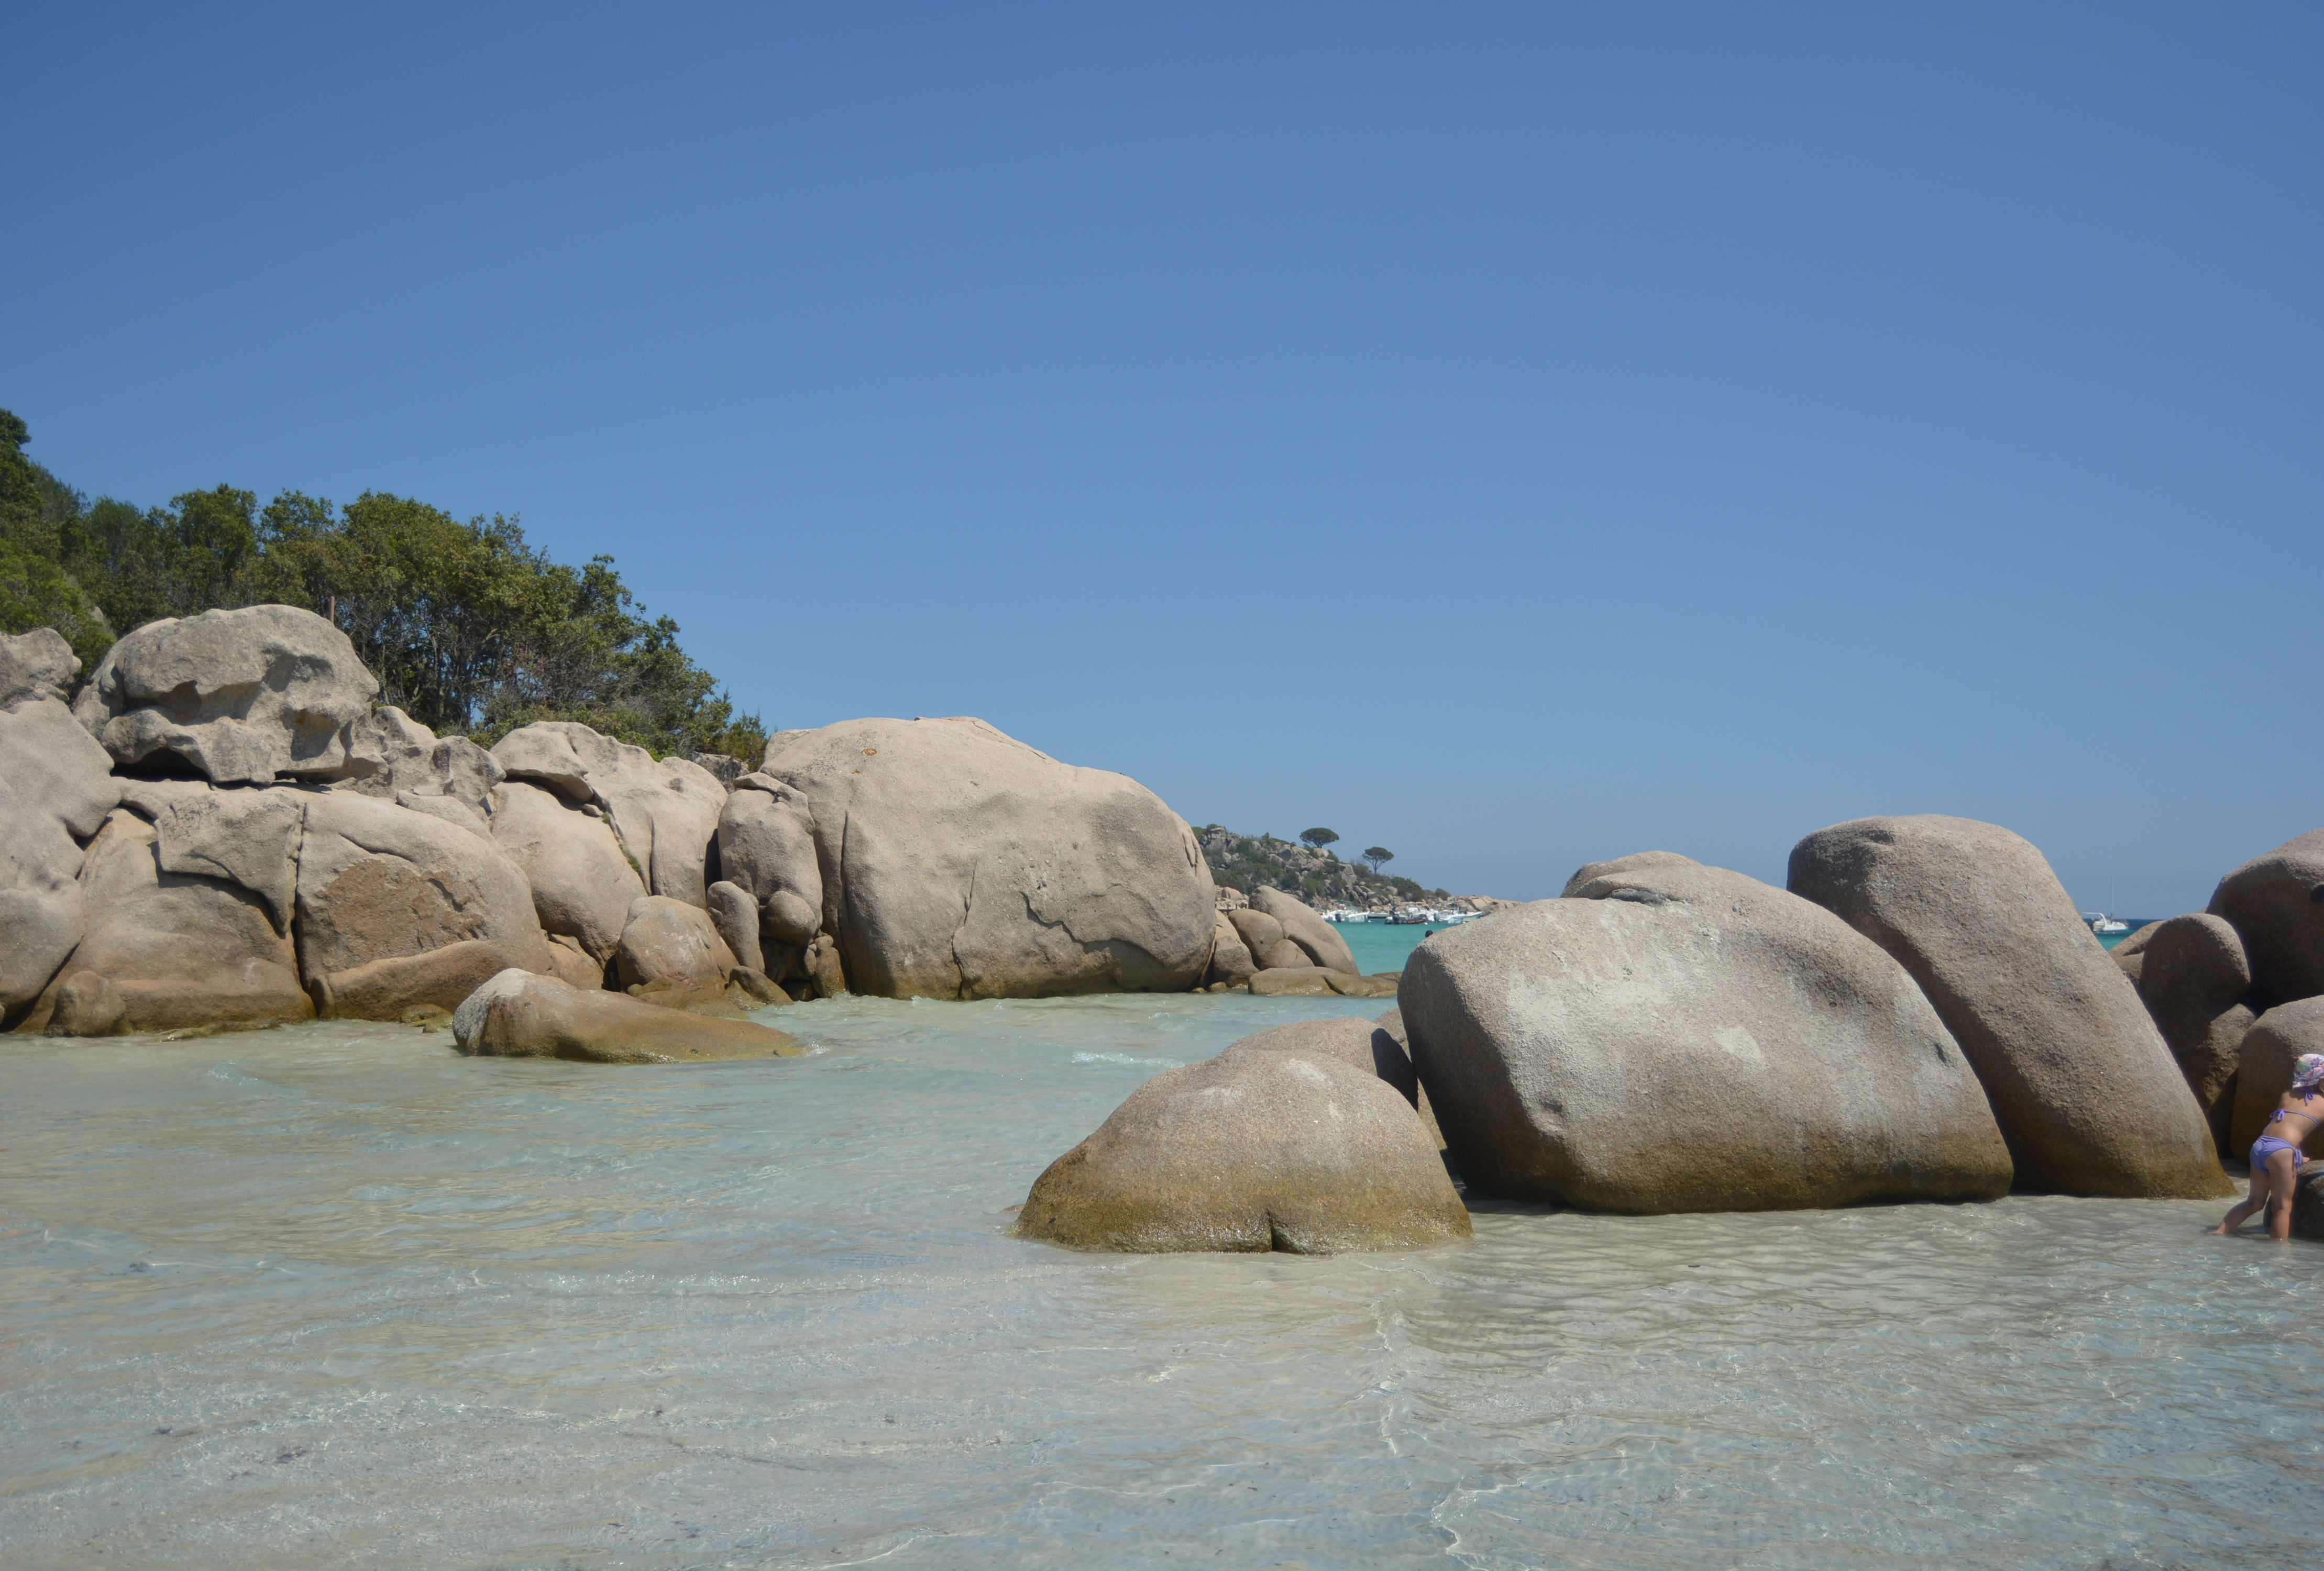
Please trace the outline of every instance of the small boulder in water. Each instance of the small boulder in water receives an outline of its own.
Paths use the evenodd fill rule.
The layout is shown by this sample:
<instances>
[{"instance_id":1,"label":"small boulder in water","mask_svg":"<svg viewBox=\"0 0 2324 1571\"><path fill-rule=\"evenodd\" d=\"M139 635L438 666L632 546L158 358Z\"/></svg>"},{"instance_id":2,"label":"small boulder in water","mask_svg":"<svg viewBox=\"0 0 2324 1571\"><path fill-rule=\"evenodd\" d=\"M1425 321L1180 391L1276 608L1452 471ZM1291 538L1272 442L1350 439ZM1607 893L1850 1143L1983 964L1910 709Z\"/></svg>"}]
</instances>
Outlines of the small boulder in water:
<instances>
[{"instance_id":1,"label":"small boulder in water","mask_svg":"<svg viewBox=\"0 0 2324 1571\"><path fill-rule=\"evenodd\" d=\"M1325 1253L1424 1246L1471 1236L1471 1222L1432 1142L1405 1097L1373 1073L1311 1052L1238 1049L1157 1076L1132 1094L1093 1135L1052 1164L1037 1181L1019 1217L1019 1236L1081 1248L1143 1252L1193 1251Z\"/></svg>"},{"instance_id":2,"label":"small boulder in water","mask_svg":"<svg viewBox=\"0 0 2324 1571\"><path fill-rule=\"evenodd\" d=\"M512 969L493 977L465 999L452 1017L457 1050L471 1055L551 1057L596 1062L655 1062L798 1056L803 1050L795 1037L753 1022L659 1007L621 994L579 989L549 977Z\"/></svg>"}]
</instances>

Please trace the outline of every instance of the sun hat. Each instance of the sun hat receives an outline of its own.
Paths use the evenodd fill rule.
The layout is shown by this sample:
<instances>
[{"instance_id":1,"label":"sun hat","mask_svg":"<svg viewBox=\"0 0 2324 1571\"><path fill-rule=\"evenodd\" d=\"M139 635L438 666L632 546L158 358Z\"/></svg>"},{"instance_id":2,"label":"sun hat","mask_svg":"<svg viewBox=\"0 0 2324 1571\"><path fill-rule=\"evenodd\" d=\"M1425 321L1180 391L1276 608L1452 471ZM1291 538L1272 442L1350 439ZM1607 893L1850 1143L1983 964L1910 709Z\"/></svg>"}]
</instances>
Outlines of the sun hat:
<instances>
[{"instance_id":1,"label":"sun hat","mask_svg":"<svg viewBox=\"0 0 2324 1571\"><path fill-rule=\"evenodd\" d=\"M2301 1055L2294 1063L2292 1089L2295 1091L2305 1092L2324 1082L2324 1054L2310 1053Z\"/></svg>"}]
</instances>

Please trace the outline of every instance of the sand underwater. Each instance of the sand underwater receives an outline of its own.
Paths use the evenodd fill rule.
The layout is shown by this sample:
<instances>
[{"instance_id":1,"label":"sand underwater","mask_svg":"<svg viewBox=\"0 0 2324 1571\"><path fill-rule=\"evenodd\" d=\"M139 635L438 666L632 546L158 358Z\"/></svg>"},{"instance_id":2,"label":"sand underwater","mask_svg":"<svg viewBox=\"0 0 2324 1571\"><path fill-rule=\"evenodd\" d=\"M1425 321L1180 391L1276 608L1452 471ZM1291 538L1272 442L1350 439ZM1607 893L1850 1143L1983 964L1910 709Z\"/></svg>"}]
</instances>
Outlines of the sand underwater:
<instances>
[{"instance_id":1,"label":"sand underwater","mask_svg":"<svg viewBox=\"0 0 2324 1571\"><path fill-rule=\"evenodd\" d=\"M2219 1205L2015 1197L1993 1205L1622 1219L1473 1202L1475 1242L1410 1255L1084 1256L1011 1238L1009 1214L1036 1176L1148 1077L1268 1024L1382 1005L1234 995L949 1005L841 999L771 1015L821 1051L787 1062L619 1068L457 1058L443 1034L345 1023L192 1040L9 1041L0 1067L0 1566L595 1566L1921 1567L2001 1565L2278 1566L2307 1559L2324 1515L2324 1248L2203 1236Z\"/></svg>"}]
</instances>

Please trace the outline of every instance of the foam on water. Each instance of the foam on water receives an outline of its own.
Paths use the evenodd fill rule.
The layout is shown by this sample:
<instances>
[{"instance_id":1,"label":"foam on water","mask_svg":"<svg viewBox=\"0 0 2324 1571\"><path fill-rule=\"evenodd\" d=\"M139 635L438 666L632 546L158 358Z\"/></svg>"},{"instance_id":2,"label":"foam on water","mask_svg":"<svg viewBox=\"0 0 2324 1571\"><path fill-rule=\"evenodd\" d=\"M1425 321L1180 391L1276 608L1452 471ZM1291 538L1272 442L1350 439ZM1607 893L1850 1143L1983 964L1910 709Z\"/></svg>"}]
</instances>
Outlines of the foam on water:
<instances>
[{"instance_id":1,"label":"foam on water","mask_svg":"<svg viewBox=\"0 0 2324 1571\"><path fill-rule=\"evenodd\" d=\"M0 1563L21 1565L761 1566L1539 1565L1623 1567L2292 1564L2324 1521L2324 1248L2203 1237L2218 1207L2017 1197L1992 1206L1628 1219L1477 1204L1474 1243L1408 1255L1080 1256L1008 1236L1029 1181L1148 1076L1273 1023L1379 1009L1377 1002L1226 997L936 1006L850 1001L779 1013L824 1055L770 1063L613 1067L458 1059L443 1034L345 1024L196 1041L0 1043Z\"/></svg>"}]
</instances>

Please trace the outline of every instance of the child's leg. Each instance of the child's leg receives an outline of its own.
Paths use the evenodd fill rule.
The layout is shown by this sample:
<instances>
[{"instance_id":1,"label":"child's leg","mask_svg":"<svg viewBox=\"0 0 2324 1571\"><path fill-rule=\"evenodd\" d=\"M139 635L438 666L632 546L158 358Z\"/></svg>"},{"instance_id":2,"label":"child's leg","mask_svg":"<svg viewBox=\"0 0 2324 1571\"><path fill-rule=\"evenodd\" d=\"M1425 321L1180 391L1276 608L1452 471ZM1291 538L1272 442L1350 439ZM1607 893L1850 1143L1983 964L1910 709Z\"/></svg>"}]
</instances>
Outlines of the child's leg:
<instances>
[{"instance_id":1,"label":"child's leg","mask_svg":"<svg viewBox=\"0 0 2324 1571\"><path fill-rule=\"evenodd\" d=\"M2271 1176L2266 1163L2254 1168L2251 1172L2250 1190L2247 1198L2231 1208L2217 1231L2220 1235L2231 1235L2254 1215L2263 1211L2271 1192Z\"/></svg>"},{"instance_id":2,"label":"child's leg","mask_svg":"<svg viewBox=\"0 0 2324 1571\"><path fill-rule=\"evenodd\" d=\"M2292 1149L2272 1153L2267 1163L2271 1184L2269 1229L2271 1238L2277 1242L2289 1242L2292 1214L2296 1188L2296 1153Z\"/></svg>"}]
</instances>

